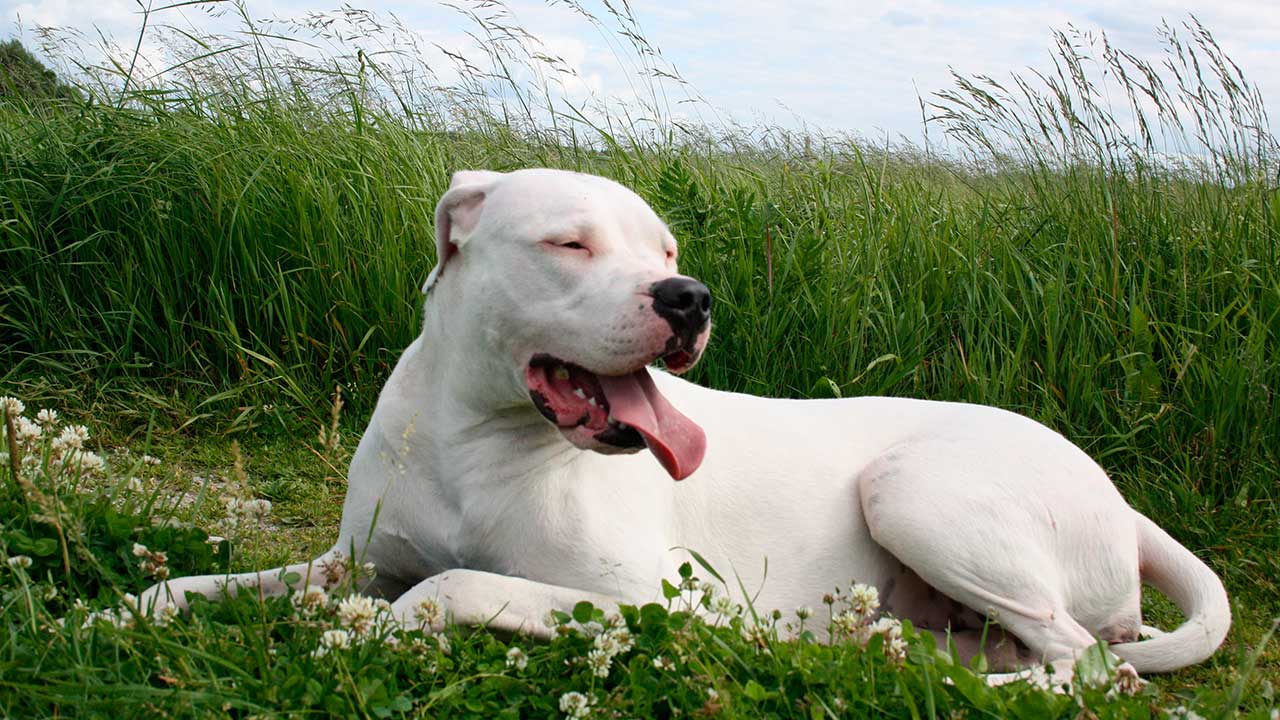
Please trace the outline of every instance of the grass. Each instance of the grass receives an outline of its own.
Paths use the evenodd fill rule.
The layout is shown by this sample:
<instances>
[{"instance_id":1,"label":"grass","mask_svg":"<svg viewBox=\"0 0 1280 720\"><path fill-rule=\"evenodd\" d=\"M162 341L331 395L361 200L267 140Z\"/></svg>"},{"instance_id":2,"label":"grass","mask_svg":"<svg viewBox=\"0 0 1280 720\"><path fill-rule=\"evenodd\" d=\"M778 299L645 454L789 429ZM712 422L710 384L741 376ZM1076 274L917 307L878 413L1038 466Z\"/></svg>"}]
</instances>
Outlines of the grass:
<instances>
[{"instance_id":1,"label":"grass","mask_svg":"<svg viewBox=\"0 0 1280 720\"><path fill-rule=\"evenodd\" d=\"M1280 303L1276 149L1260 98L1199 24L1164 29L1169 65L1153 67L1089 35L1058 35L1052 72L1008 81L958 77L955 88L928 100L929 125L950 137L952 153L762 130L651 124L563 105L547 86L535 43L503 16L473 16L493 66L442 88L398 46L399 29L349 11L337 18L396 50L324 65L267 42L280 29L255 27L242 46L163 35L189 63L143 83L127 53L105 71L82 67L82 100L0 103L0 392L91 421L107 447L146 449L166 460L155 497L200 496L191 478L221 478L208 493L251 493L274 501L270 522L235 539L234 569L260 568L329 547L344 486L342 458L361 431L383 379L419 327L419 285L432 265L432 205L455 168L551 166L605 174L631 186L667 220L681 243L681 269L707 282L716 300L714 341L693 380L716 387L776 396L895 395L985 403L1024 412L1061 432L1098 458L1131 503L1204 558L1224 579L1237 611L1232 636L1214 660L1164 678L1139 702L1087 700L1089 712L1122 716L1189 703L1204 715L1226 714L1236 698L1260 716L1271 706L1280 660L1274 641L1251 658L1280 612L1280 510L1277 506ZM503 663L504 641L455 634L454 656L401 654L367 645L335 667L310 658L320 626L291 624L288 604L206 606L169 629L42 630L82 591L97 609L148 583L111 524L94 494L70 494L49 514L74 531L28 573L3 576L0 706L9 714L97 714L120 700L180 714L248 714L295 706L342 714L479 714L512 704L528 715L555 714L542 699L586 686L615 711L668 715L708 710L707 686L719 687L725 715L824 713L838 696L858 714L1076 714L1031 690L979 691L957 670L951 686L940 684L940 660L916 643L905 668L858 649L776 643L765 656L735 633L695 624L677 612L633 618L633 631L662 635L604 683L559 668L584 650L575 636L537 650L533 670L514 681ZM0 548L9 556L52 527L14 490ZM123 518L170 517L218 532L226 511L214 500L193 508L125 508ZM338 446L312 441L336 385L348 405ZM104 569L68 577L58 558L79 536ZM190 572L215 557L179 552L203 542L198 532L171 541L175 572ZM683 681L645 671L655 653L688 655ZM1154 596L1144 611L1165 625L1177 622L1176 610ZM249 484L236 486L230 441L243 446ZM657 80L650 83L651 117L668 117ZM35 601L30 583L58 586L61 599ZM128 471L114 466L102 488L127 483ZM637 52L641 69L659 70L660 56ZM612 17L639 44L632 17Z\"/></svg>"}]
</instances>

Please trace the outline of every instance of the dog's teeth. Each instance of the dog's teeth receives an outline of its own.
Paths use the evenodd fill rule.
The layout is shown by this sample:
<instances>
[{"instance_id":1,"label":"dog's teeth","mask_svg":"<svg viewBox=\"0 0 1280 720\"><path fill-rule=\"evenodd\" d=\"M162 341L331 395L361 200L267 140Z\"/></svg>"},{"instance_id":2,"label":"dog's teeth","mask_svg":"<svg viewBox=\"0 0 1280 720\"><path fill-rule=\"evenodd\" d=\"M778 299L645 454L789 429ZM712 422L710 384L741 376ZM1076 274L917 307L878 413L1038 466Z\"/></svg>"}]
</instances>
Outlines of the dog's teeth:
<instances>
[{"instance_id":1,"label":"dog's teeth","mask_svg":"<svg viewBox=\"0 0 1280 720\"><path fill-rule=\"evenodd\" d=\"M573 394L580 399L586 399L586 396L584 390L580 388L575 388L574 392Z\"/></svg>"},{"instance_id":2,"label":"dog's teeth","mask_svg":"<svg viewBox=\"0 0 1280 720\"><path fill-rule=\"evenodd\" d=\"M617 422L617 427L622 430L626 430L630 429L630 426L625 423L621 422Z\"/></svg>"},{"instance_id":3,"label":"dog's teeth","mask_svg":"<svg viewBox=\"0 0 1280 720\"><path fill-rule=\"evenodd\" d=\"M593 397L592 397L588 399L589 406L590 405L594 407L598 406L597 400Z\"/></svg>"},{"instance_id":4,"label":"dog's teeth","mask_svg":"<svg viewBox=\"0 0 1280 720\"><path fill-rule=\"evenodd\" d=\"M569 370L563 366L558 366L554 372L556 379L563 380L568 380L570 376Z\"/></svg>"}]
</instances>

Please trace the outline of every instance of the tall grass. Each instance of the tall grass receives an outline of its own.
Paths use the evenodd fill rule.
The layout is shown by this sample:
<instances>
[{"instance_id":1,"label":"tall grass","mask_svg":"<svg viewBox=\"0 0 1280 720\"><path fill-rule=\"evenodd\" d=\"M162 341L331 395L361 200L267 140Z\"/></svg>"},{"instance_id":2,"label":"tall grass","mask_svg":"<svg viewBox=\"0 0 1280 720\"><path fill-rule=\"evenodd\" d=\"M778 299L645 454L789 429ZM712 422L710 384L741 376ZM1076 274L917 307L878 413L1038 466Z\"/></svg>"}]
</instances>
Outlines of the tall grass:
<instances>
[{"instance_id":1,"label":"tall grass","mask_svg":"<svg viewBox=\"0 0 1280 720\"><path fill-rule=\"evenodd\" d=\"M0 107L0 387L42 377L206 398L199 412L224 418L269 403L308 414L340 384L357 421L369 412L381 382L420 326L418 288L432 264L432 207L454 169L552 166L608 175L635 189L668 221L681 244L682 270L707 282L715 298L713 343L693 379L717 387L775 396L898 395L988 403L1030 414L1082 445L1114 475L1131 501L1207 556L1232 587L1277 609L1280 545L1275 479L1279 475L1280 293L1276 147L1259 94L1198 22L1163 26L1164 63L1144 60L1093 36L1057 34L1052 72L1003 80L964 77L922 104L950 147L883 147L844 138L671 120L669 94L689 94L625 9L595 20L635 71L643 105L620 109L592 99L573 106L554 85L568 70L508 15L466 5L486 53L479 59L455 56L457 79L443 84L409 33L390 20L352 9L264 27L247 18L240 34L203 39L158 28L178 62L143 72L127 48L112 62L78 69L88 101Z\"/></svg>"}]
</instances>

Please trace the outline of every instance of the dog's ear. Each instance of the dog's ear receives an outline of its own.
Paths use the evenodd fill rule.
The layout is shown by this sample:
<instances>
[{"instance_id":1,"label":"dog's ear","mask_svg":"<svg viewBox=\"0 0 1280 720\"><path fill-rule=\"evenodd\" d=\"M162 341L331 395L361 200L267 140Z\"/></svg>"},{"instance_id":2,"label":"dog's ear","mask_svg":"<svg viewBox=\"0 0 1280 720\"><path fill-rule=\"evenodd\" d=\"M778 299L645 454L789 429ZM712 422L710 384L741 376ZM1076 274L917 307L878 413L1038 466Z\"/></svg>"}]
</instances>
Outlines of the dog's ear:
<instances>
[{"instance_id":1,"label":"dog's ear","mask_svg":"<svg viewBox=\"0 0 1280 720\"><path fill-rule=\"evenodd\" d=\"M496 182L502 177L502 173L486 171L457 171L452 177L449 190L441 197L435 212L435 226L437 261L435 268L431 271L422 288L423 295L427 293L439 278L446 264L466 242L478 222L486 196Z\"/></svg>"}]
</instances>

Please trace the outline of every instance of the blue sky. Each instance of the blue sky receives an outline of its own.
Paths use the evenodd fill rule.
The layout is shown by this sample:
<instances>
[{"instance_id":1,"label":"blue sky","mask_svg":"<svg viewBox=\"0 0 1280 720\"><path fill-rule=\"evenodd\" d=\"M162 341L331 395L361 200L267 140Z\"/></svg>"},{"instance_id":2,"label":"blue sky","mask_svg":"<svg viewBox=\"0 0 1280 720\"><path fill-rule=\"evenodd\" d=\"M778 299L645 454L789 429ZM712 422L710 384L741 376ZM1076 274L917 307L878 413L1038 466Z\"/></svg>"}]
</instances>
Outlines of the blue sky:
<instances>
[{"instance_id":1,"label":"blue sky","mask_svg":"<svg viewBox=\"0 0 1280 720\"><path fill-rule=\"evenodd\" d=\"M1159 0L1073 0L1069 2L894 0L875 1L803 0L782 3L760 0L667 2L660 0L632 0L631 7L646 36L709 106L674 105L674 112L791 127L809 126L835 133L849 132L875 139L921 136L921 115L916 97L950 86L949 70L1007 78L1011 71L1048 67L1051 28L1075 27L1106 32L1113 43L1147 59L1160 56L1156 28L1162 18L1176 24L1193 11L1269 100L1280 97L1280 11L1272 1L1220 0L1210 3L1182 3ZM564 4L511 0L507 4L517 21L577 71L565 91L577 99L587 94L626 100L637 86L634 74L613 52L621 41L617 33L596 29ZM0 0L0 35L21 34L30 41L37 26L52 25L90 31L92 27L131 45L139 24L138 5L130 0ZM468 23L459 13L434 2L353 1L355 5L381 13L394 13L430 46L436 44L464 54L473 52ZM339 4L305 0L247 0L253 17L299 17L311 10L331 10ZM195 29L219 29L219 21L196 8L166 13L165 21ZM162 64L163 47L147 43L143 49ZM606 17L603 4L582 0L591 12Z\"/></svg>"}]
</instances>

